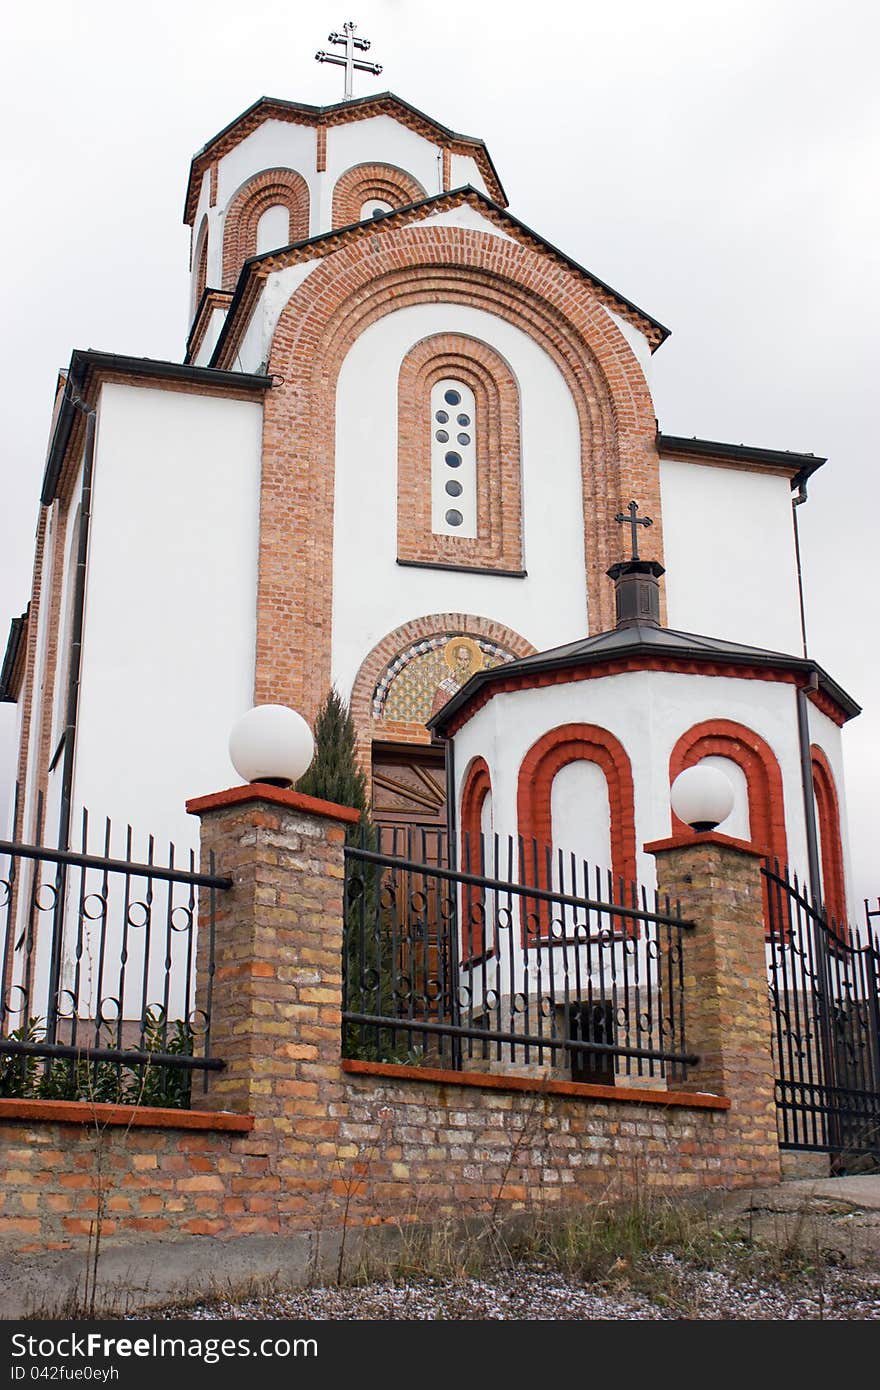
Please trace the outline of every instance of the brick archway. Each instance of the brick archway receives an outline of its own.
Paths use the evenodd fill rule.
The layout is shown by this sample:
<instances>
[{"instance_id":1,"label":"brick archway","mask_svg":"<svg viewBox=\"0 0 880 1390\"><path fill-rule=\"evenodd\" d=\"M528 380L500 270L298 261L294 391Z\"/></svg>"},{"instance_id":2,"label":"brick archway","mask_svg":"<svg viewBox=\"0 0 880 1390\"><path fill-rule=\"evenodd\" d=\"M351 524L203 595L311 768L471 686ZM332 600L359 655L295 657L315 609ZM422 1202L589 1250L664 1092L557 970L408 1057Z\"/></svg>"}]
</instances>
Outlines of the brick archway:
<instances>
[{"instance_id":1,"label":"brick archway","mask_svg":"<svg viewBox=\"0 0 880 1390\"><path fill-rule=\"evenodd\" d=\"M837 926L846 932L847 916L845 877L841 837L841 823L839 803L833 771L824 750L814 744L810 749L814 791L820 832L823 888L823 895L827 912Z\"/></svg>"},{"instance_id":2,"label":"brick archway","mask_svg":"<svg viewBox=\"0 0 880 1390\"><path fill-rule=\"evenodd\" d=\"M517 658L534 654L535 648L527 640L504 624L476 615L460 613L443 613L423 616L410 621L388 633L371 651L363 661L353 683L349 703L357 731L359 756L366 771L369 767L370 745L374 737L392 737L411 742L430 742L430 733L423 725L389 728L374 720L372 709L373 694L383 674L399 655L418 642L445 635L460 634L487 639Z\"/></svg>"},{"instance_id":3,"label":"brick archway","mask_svg":"<svg viewBox=\"0 0 880 1390\"><path fill-rule=\"evenodd\" d=\"M293 169L276 168L262 172L249 180L237 191L226 211L223 238L222 288L229 290L234 288L244 261L257 252L257 228L261 215L271 207L278 205L286 207L290 218L288 243L304 240L309 236L309 189L303 177Z\"/></svg>"},{"instance_id":4,"label":"brick archway","mask_svg":"<svg viewBox=\"0 0 880 1390\"><path fill-rule=\"evenodd\" d=\"M531 747L522 762L518 776L517 803L518 831L525 848L525 863L522 868L528 882L535 881L538 887L549 888L546 849L553 850L552 803L552 783L558 772L571 763L581 761L593 762L602 770L607 784L610 816L611 868L616 887L621 881L627 894L637 878L633 775L629 758L620 740L600 726L572 723L550 730ZM536 914L542 933L549 929L549 912L539 907Z\"/></svg>"},{"instance_id":5,"label":"brick archway","mask_svg":"<svg viewBox=\"0 0 880 1390\"><path fill-rule=\"evenodd\" d=\"M652 557L663 555L656 428L651 397L635 355L589 285L555 259L508 240L475 230L440 226L411 226L359 239L320 262L296 291L281 314L272 345L269 370L284 379L268 396L265 407L255 690L257 701L291 703L309 718L329 685L332 594L328 578L332 560L336 381L345 356L360 333L384 315L418 303L465 303L501 318L523 330L549 354L568 384L579 418L590 631L613 627L613 594L604 573L620 550L615 515L635 495L656 521L651 533ZM294 563L287 545L280 543L295 517L310 517L310 546Z\"/></svg>"},{"instance_id":6,"label":"brick archway","mask_svg":"<svg viewBox=\"0 0 880 1390\"><path fill-rule=\"evenodd\" d=\"M490 856L481 854L483 808L492 791L490 770L484 758L478 756L473 758L466 771L461 794L459 867L466 872L481 874L488 872L484 860ZM466 885L463 890L462 915L462 960L470 960L483 956L486 947L483 902L484 894L477 886Z\"/></svg>"},{"instance_id":7,"label":"brick archway","mask_svg":"<svg viewBox=\"0 0 880 1390\"><path fill-rule=\"evenodd\" d=\"M412 175L395 166L379 163L366 163L351 167L339 177L333 191L333 229L361 221L361 209L364 203L374 199L389 203L394 209L421 201L427 196L425 190Z\"/></svg>"},{"instance_id":8,"label":"brick archway","mask_svg":"<svg viewBox=\"0 0 880 1390\"><path fill-rule=\"evenodd\" d=\"M782 774L776 756L764 739L754 731L734 721L719 719L701 722L683 734L672 751L669 768L670 786L680 772L711 756L727 758L740 767L746 778L749 806L750 842L756 850L785 867L788 857ZM673 834L688 833L688 828L672 813ZM770 915L767 885L765 881L764 890L765 921L769 931Z\"/></svg>"}]
</instances>

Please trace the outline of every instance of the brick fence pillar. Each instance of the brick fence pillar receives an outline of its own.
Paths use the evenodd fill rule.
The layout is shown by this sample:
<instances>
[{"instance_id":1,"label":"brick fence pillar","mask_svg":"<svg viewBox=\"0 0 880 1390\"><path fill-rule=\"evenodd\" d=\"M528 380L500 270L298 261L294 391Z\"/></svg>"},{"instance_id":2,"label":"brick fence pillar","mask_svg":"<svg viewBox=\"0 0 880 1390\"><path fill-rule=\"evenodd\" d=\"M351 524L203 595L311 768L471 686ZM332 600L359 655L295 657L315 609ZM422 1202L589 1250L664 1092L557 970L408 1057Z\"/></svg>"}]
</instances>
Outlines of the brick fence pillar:
<instances>
[{"instance_id":1,"label":"brick fence pillar","mask_svg":"<svg viewBox=\"0 0 880 1390\"><path fill-rule=\"evenodd\" d=\"M206 867L213 850L217 872L233 879L233 888L216 892L210 1052L227 1063L224 1071L210 1073L206 1093L199 1078L193 1084L193 1107L249 1112L257 1117L257 1130L274 1131L279 1139L324 1117L340 1076L345 825L359 820L357 811L272 786L255 784L188 801L187 810L201 819L202 864ZM197 954L197 1004L203 1007L208 983L209 932L200 930Z\"/></svg>"},{"instance_id":2,"label":"brick fence pillar","mask_svg":"<svg viewBox=\"0 0 880 1390\"><path fill-rule=\"evenodd\" d=\"M765 939L761 855L746 843L714 832L694 834L690 832L644 846L656 859L659 894L680 901L684 917L695 921L696 927L683 936L686 1048L700 1057L681 1089L718 1093L730 1098L729 1125L743 1171L753 1171L756 1182L778 1181L780 1177Z\"/></svg>"}]
</instances>

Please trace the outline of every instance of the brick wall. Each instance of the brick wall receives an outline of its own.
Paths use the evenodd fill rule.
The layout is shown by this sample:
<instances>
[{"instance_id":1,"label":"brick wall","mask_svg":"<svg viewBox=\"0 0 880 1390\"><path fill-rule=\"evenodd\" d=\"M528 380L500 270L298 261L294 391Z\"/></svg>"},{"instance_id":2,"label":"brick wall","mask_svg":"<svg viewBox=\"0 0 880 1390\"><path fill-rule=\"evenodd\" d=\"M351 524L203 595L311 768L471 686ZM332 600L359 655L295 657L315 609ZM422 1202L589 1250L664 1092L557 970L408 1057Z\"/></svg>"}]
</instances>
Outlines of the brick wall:
<instances>
[{"instance_id":1,"label":"brick wall","mask_svg":"<svg viewBox=\"0 0 880 1390\"><path fill-rule=\"evenodd\" d=\"M689 973L691 1045L706 1055L685 1089L671 1092L592 1086L532 1077L460 1074L340 1059L343 828L355 813L289 792L243 787L189 804L202 819L203 845L235 880L217 912L212 1036L227 1070L211 1074L207 1095L197 1085L191 1113L43 1102L0 1101L0 1242L16 1250L85 1248L103 1202L102 1239L110 1244L157 1239L272 1234L453 1215L525 1210L631 1192L635 1184L672 1191L773 1182L778 1176L757 860L744 848L712 836L656 849L661 880L680 881L684 910L703 905L703 927Z\"/></svg>"}]
</instances>

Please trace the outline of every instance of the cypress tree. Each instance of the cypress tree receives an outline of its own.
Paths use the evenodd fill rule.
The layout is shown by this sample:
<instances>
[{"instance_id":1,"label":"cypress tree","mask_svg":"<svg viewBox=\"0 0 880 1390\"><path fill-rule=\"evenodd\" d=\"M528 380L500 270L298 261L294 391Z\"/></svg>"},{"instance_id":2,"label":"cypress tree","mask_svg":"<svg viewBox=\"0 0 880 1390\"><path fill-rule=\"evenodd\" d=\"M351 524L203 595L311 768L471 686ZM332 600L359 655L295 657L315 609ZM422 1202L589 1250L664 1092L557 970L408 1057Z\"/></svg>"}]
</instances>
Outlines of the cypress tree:
<instances>
[{"instance_id":1,"label":"cypress tree","mask_svg":"<svg viewBox=\"0 0 880 1390\"><path fill-rule=\"evenodd\" d=\"M368 824L366 777L357 764L355 727L349 707L334 687L330 689L318 712L314 726L315 755L309 768L295 786L299 792L360 810L362 824Z\"/></svg>"}]
</instances>

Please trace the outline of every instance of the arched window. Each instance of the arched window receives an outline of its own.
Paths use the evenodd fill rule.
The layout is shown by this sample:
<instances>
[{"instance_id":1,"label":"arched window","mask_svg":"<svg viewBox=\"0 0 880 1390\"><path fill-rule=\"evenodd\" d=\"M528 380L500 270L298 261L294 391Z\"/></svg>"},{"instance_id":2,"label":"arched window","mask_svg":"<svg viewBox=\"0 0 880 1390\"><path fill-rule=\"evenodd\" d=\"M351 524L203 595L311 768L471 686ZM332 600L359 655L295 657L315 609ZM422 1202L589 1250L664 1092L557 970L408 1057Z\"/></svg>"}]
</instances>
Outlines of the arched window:
<instances>
[{"instance_id":1,"label":"arched window","mask_svg":"<svg viewBox=\"0 0 880 1390\"><path fill-rule=\"evenodd\" d=\"M432 530L438 534L474 538L477 534L476 499L476 405L473 391L461 381L445 377L435 384L431 392Z\"/></svg>"},{"instance_id":2,"label":"arched window","mask_svg":"<svg viewBox=\"0 0 880 1390\"><path fill-rule=\"evenodd\" d=\"M460 866L465 872L483 875L493 875L492 834L492 799L490 771L484 759L478 756L470 764L462 786L460 820ZM491 910L490 896L473 885L462 885L462 960L466 961L481 957L495 947L486 930Z\"/></svg>"},{"instance_id":3,"label":"arched window","mask_svg":"<svg viewBox=\"0 0 880 1390\"><path fill-rule=\"evenodd\" d=\"M393 210L391 203L381 199L371 198L364 202L360 210L360 216L359 220L363 221L372 218L378 218Z\"/></svg>"},{"instance_id":4,"label":"arched window","mask_svg":"<svg viewBox=\"0 0 880 1390\"><path fill-rule=\"evenodd\" d=\"M290 211L285 205L275 204L268 208L260 215L256 229L256 255L287 246L290 241Z\"/></svg>"},{"instance_id":5,"label":"arched window","mask_svg":"<svg viewBox=\"0 0 880 1390\"><path fill-rule=\"evenodd\" d=\"M461 334L442 333L422 340L411 349L401 364L398 392L398 558L400 562L451 564L461 568L490 569L522 574L522 495L518 386L509 365L487 344Z\"/></svg>"},{"instance_id":6,"label":"arched window","mask_svg":"<svg viewBox=\"0 0 880 1390\"><path fill-rule=\"evenodd\" d=\"M262 254L307 238L309 234L309 189L303 177L293 169L275 168L260 172L239 188L227 207L224 220L222 288L229 290L234 288L245 260L256 254Z\"/></svg>"},{"instance_id":7,"label":"arched window","mask_svg":"<svg viewBox=\"0 0 880 1390\"><path fill-rule=\"evenodd\" d=\"M842 935L846 933L847 914L839 803L833 771L827 756L819 746L814 744L811 748L811 760L820 851L823 899L829 916Z\"/></svg>"},{"instance_id":8,"label":"arched window","mask_svg":"<svg viewBox=\"0 0 880 1390\"><path fill-rule=\"evenodd\" d=\"M198 308L206 286L207 278L208 242L208 224L206 216L201 223L196 241L193 263L194 267L192 314L194 316Z\"/></svg>"},{"instance_id":9,"label":"arched window","mask_svg":"<svg viewBox=\"0 0 880 1390\"><path fill-rule=\"evenodd\" d=\"M705 760L723 767L723 762L733 763L741 775L733 775L734 791L741 798L745 787L747 807L735 807L730 823L719 827L721 833L734 835L747 826L749 834L741 836L757 851L784 866L788 858L782 775L775 755L764 739L754 731L732 720L708 720L691 728L678 740L670 756L670 785L680 772ZM673 833L684 833L686 828L673 813ZM770 921L768 891L765 881L765 923Z\"/></svg>"},{"instance_id":10,"label":"arched window","mask_svg":"<svg viewBox=\"0 0 880 1390\"><path fill-rule=\"evenodd\" d=\"M559 850L577 855L583 865L587 847L582 835L587 834L596 854L606 843L601 819L604 807L608 808L607 842L611 863L590 866L605 871L602 881L605 885L610 868L614 894L629 894L636 879L636 851L633 778L630 761L621 743L607 730L588 724L568 724L549 731L533 745L521 763L518 782L518 824L524 852L523 881L544 888L553 886L553 864ZM549 912L541 906L526 909L525 937L537 931L546 936L550 928ZM567 772L555 790L558 777L574 763L594 764L588 773ZM577 817L586 807L586 821L582 825ZM557 844L556 836L568 842Z\"/></svg>"},{"instance_id":11,"label":"arched window","mask_svg":"<svg viewBox=\"0 0 880 1390\"><path fill-rule=\"evenodd\" d=\"M425 190L412 175L397 167L379 163L366 163L349 168L339 178L333 190L333 229L349 225L368 219L375 210L388 211L422 201L426 196Z\"/></svg>"}]
</instances>

